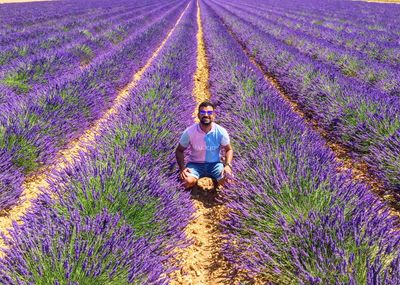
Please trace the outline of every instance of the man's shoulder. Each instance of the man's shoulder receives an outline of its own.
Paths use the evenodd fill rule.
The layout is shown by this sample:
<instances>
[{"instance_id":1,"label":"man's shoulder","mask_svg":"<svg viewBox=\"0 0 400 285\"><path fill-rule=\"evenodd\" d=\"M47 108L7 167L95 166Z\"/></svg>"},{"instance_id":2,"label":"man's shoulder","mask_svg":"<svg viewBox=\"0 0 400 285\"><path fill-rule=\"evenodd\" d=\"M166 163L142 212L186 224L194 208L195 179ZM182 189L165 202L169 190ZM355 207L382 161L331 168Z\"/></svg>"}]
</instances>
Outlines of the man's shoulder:
<instances>
[{"instance_id":1,"label":"man's shoulder","mask_svg":"<svg viewBox=\"0 0 400 285\"><path fill-rule=\"evenodd\" d=\"M214 123L215 125L216 130L217 130L224 133L228 133L227 129L220 125L216 123Z\"/></svg>"},{"instance_id":2,"label":"man's shoulder","mask_svg":"<svg viewBox=\"0 0 400 285\"><path fill-rule=\"evenodd\" d=\"M185 132L187 132L191 133L197 129L197 127L198 123L195 123L189 126L185 129Z\"/></svg>"}]
</instances>

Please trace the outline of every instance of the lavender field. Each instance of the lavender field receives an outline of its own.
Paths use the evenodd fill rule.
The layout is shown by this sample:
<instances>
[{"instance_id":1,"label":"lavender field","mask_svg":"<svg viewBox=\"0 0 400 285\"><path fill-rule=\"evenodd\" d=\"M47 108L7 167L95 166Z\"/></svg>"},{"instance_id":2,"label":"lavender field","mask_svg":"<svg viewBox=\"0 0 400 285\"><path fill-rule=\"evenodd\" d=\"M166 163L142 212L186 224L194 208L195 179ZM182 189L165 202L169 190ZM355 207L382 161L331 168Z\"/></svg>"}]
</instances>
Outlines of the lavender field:
<instances>
[{"instance_id":1,"label":"lavender field","mask_svg":"<svg viewBox=\"0 0 400 285\"><path fill-rule=\"evenodd\" d=\"M286 284L400 284L400 4L337 0L264 0L150 0L81 0L0 4L0 284ZM182 131L193 123L197 106L205 98L216 104L217 122L229 131L234 151L233 168L234 178L221 189L206 192L200 185L188 191L179 180L174 151Z\"/></svg>"}]
</instances>

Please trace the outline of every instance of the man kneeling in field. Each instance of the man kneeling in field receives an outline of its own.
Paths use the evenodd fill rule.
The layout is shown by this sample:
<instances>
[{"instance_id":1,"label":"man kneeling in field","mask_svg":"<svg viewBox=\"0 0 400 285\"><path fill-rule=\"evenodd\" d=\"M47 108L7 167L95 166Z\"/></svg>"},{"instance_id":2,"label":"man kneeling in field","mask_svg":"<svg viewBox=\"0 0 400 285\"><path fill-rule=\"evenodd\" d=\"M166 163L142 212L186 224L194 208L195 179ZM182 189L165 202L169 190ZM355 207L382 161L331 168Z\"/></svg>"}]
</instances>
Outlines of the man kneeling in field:
<instances>
[{"instance_id":1,"label":"man kneeling in field","mask_svg":"<svg viewBox=\"0 0 400 285\"><path fill-rule=\"evenodd\" d=\"M219 185L223 185L227 176L232 175L232 165L233 151L227 130L214 122L216 114L214 105L210 102L206 101L201 103L198 108L198 117L200 122L194 124L186 129L181 136L179 144L176 149L176 157L180 170L180 178L184 183L186 189L194 186L199 178L204 177L209 177L217 181ZM184 151L189 147L191 151L186 168L184 162ZM220 153L221 147L225 149L225 159L223 164L220 159Z\"/></svg>"}]
</instances>

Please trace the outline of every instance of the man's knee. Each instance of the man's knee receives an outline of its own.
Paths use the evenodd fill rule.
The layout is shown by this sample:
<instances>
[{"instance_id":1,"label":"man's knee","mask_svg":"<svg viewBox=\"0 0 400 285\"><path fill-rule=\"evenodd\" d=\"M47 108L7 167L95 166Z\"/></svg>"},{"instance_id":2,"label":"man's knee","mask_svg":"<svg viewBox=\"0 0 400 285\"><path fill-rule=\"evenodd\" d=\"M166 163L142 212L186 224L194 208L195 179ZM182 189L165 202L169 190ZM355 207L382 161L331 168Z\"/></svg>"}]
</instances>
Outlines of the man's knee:
<instances>
[{"instance_id":1,"label":"man's knee","mask_svg":"<svg viewBox=\"0 0 400 285\"><path fill-rule=\"evenodd\" d=\"M187 176L184 180L184 186L186 189L191 187L195 186L195 185L197 182L197 178L196 178L192 176Z\"/></svg>"}]
</instances>

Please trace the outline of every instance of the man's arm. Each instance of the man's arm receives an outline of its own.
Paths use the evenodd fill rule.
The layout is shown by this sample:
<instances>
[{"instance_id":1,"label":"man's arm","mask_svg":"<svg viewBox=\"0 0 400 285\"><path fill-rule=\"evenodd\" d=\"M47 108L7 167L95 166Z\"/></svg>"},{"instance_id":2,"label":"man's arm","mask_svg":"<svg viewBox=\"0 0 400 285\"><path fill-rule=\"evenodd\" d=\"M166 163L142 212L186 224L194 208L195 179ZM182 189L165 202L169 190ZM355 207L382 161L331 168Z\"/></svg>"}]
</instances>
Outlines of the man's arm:
<instances>
[{"instance_id":1,"label":"man's arm","mask_svg":"<svg viewBox=\"0 0 400 285\"><path fill-rule=\"evenodd\" d=\"M222 147L225 149L225 164L231 164L233 157L233 149L230 143L227 145Z\"/></svg>"},{"instance_id":2,"label":"man's arm","mask_svg":"<svg viewBox=\"0 0 400 285\"><path fill-rule=\"evenodd\" d=\"M178 145L175 152L176 158L180 171L183 171L185 169L184 158L184 152L186 148L180 144L178 144Z\"/></svg>"},{"instance_id":3,"label":"man's arm","mask_svg":"<svg viewBox=\"0 0 400 285\"><path fill-rule=\"evenodd\" d=\"M229 176L227 177L232 176L232 168L231 164L233 157L233 149L230 143L222 147L225 149L225 165L223 171L224 177L226 173Z\"/></svg>"}]
</instances>

